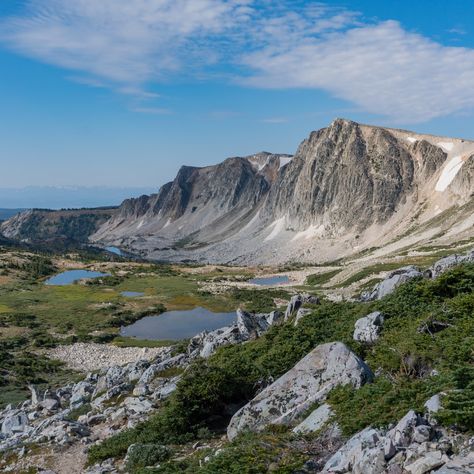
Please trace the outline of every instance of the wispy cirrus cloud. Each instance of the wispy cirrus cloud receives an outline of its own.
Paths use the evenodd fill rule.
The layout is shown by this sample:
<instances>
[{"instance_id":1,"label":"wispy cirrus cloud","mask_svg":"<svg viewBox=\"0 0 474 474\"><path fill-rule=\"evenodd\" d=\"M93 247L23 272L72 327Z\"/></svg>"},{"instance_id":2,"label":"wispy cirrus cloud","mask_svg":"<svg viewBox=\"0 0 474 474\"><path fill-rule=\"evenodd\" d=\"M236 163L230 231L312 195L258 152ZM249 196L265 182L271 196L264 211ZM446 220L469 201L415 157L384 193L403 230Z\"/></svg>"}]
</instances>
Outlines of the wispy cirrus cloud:
<instances>
[{"instance_id":1,"label":"wispy cirrus cloud","mask_svg":"<svg viewBox=\"0 0 474 474\"><path fill-rule=\"evenodd\" d=\"M356 105L366 111L385 116L395 122L417 122L474 109L474 49L449 47L421 35L408 31L395 21L367 21L359 13L321 3L284 0L100 0L27 0L23 12L0 22L0 41L21 54L74 71L74 79L98 87L109 87L138 101L157 99L156 95L147 91L147 84L165 82L184 75L202 81L210 77L251 87L288 89L295 88L318 89Z\"/></svg>"},{"instance_id":2,"label":"wispy cirrus cloud","mask_svg":"<svg viewBox=\"0 0 474 474\"><path fill-rule=\"evenodd\" d=\"M8 18L1 23L0 39L18 52L51 64L78 71L112 83L132 85L139 85L151 80L159 80L179 71L191 60L194 46L205 38L221 33L230 25L246 19L248 0L27 0L24 12L21 16ZM204 63L213 62L214 58L210 54L208 58L196 57L196 61Z\"/></svg>"}]
</instances>

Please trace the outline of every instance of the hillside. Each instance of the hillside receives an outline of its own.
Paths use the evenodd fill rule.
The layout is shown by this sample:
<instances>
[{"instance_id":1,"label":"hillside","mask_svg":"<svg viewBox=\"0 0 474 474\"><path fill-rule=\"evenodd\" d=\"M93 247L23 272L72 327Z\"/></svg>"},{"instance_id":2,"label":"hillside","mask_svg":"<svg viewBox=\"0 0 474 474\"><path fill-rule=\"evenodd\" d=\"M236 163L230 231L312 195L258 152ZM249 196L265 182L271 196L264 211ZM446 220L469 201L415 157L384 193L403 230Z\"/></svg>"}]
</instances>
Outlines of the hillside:
<instances>
[{"instance_id":1,"label":"hillside","mask_svg":"<svg viewBox=\"0 0 474 474\"><path fill-rule=\"evenodd\" d=\"M162 186L158 193L125 200L118 209L63 211L27 211L0 225L0 231L7 237L25 241L40 241L55 239L71 239L78 242L90 241L101 246L112 245L145 258L160 260L242 264L323 263L347 257L379 260L405 252L422 252L427 249L451 248L459 243L469 243L474 237L474 142L461 139L424 135L402 130L365 125L338 118L326 128L312 133L299 147L294 156L262 153L245 157L229 158L216 165L199 168L183 166L173 181Z\"/></svg>"},{"instance_id":2,"label":"hillside","mask_svg":"<svg viewBox=\"0 0 474 474\"><path fill-rule=\"evenodd\" d=\"M57 329L47 338L47 328L56 322L51 317L51 308L42 308L36 317L13 311L13 303L31 304L32 292L44 302L45 292L54 291L56 306L62 297L69 304L87 303L80 317L71 312L60 313L64 333L77 326L94 328L90 302L110 299L115 305L100 305L92 314L103 330L104 317L120 324L117 302L112 284L141 284L148 288L154 281L158 290L163 292L170 277L189 286L205 279L229 278L224 269L208 268L209 276L197 267L147 267L125 262L117 263L116 283L109 279L95 285L78 285L58 291L30 282L28 295L16 284L1 290L12 312L2 314L2 325L18 332L2 334L2 370L20 386L30 382L31 398L1 409L0 469L4 472L41 472L47 469L57 474L154 473L248 474L281 473L365 474L404 473L470 474L474 469L472 442L474 373L473 366L474 250L465 254L446 256L427 268L405 267L393 271L363 300L332 302L323 297L294 291L283 300L270 298L266 289L236 313L236 321L230 326L198 334L190 339L153 348L121 348L104 343L106 334L93 331L95 344L57 337ZM35 256L24 254L25 263L19 267L17 251L9 275L25 272L31 279L30 266L24 265ZM26 337L19 337L18 329L35 337L36 357L28 357ZM68 384L57 384L68 375L56 357L83 372L70 374ZM263 298L269 302L263 313L255 311ZM47 374L57 385L45 388ZM200 298L210 298L205 290Z\"/></svg>"},{"instance_id":3,"label":"hillside","mask_svg":"<svg viewBox=\"0 0 474 474\"><path fill-rule=\"evenodd\" d=\"M67 209L57 211L53 210L33 209L25 211L15 215L6 221L0 224L0 231L5 237L27 243L38 243L44 245L49 243L52 245L58 242L70 242L83 243L88 241L89 236L95 232L98 228L110 219L116 212L116 208L98 208L94 209Z\"/></svg>"},{"instance_id":4,"label":"hillside","mask_svg":"<svg viewBox=\"0 0 474 474\"><path fill-rule=\"evenodd\" d=\"M241 263L324 262L364 252L379 257L410 248L448 245L473 238L474 142L364 125L338 118L328 127L312 133L299 147L294 157L264 154L251 157L229 159L218 165L204 168L182 167L174 181L163 186L159 194L123 202L117 216L107 222L91 237L93 241L115 245L153 259Z\"/></svg>"}]
</instances>

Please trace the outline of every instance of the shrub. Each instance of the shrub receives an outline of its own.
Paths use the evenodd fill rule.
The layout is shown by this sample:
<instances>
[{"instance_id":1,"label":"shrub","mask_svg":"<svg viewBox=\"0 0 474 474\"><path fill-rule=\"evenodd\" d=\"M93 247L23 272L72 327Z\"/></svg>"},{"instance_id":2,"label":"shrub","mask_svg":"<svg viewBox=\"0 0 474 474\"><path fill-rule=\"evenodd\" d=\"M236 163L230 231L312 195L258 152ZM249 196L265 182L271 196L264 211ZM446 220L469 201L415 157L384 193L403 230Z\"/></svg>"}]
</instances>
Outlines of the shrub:
<instances>
[{"instance_id":1,"label":"shrub","mask_svg":"<svg viewBox=\"0 0 474 474\"><path fill-rule=\"evenodd\" d=\"M171 454L171 450L167 447L163 445L151 444L134 444L128 449L127 458L127 469L130 470L154 465L170 458Z\"/></svg>"}]
</instances>

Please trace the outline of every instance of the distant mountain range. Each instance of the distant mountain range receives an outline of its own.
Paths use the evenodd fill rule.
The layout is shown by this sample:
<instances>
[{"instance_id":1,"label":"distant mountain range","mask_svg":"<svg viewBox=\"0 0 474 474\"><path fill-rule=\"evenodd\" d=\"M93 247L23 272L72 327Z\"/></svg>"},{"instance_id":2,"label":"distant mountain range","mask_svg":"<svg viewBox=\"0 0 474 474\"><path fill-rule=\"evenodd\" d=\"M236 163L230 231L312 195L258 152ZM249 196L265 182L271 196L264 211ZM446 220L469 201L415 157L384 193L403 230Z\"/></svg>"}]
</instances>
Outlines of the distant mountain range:
<instances>
[{"instance_id":1,"label":"distant mountain range","mask_svg":"<svg viewBox=\"0 0 474 474\"><path fill-rule=\"evenodd\" d=\"M109 187L65 186L61 187L39 186L31 186L23 188L4 188L0 187L0 208L10 209L23 208L39 208L52 209L75 208L86 208L106 206L115 206L120 204L123 200L132 196L139 196L145 194L149 194L157 191L158 187L154 188L150 187Z\"/></svg>"},{"instance_id":2,"label":"distant mountain range","mask_svg":"<svg viewBox=\"0 0 474 474\"><path fill-rule=\"evenodd\" d=\"M148 258L176 261L194 260L205 262L245 263L280 263L294 261L322 262L356 254L381 256L414 248L449 246L456 242L474 240L474 142L460 139L423 135L407 131L359 124L349 120L337 119L327 127L314 132L302 142L294 156L262 153L246 157L229 158L218 165L205 167L182 167L174 181L163 186L158 193L127 200L105 220L103 214L88 230L95 229L89 239L101 245L113 245ZM10 238L20 237L25 226L32 232L35 227L28 226L32 217L20 215L3 224L1 230Z\"/></svg>"}]
</instances>

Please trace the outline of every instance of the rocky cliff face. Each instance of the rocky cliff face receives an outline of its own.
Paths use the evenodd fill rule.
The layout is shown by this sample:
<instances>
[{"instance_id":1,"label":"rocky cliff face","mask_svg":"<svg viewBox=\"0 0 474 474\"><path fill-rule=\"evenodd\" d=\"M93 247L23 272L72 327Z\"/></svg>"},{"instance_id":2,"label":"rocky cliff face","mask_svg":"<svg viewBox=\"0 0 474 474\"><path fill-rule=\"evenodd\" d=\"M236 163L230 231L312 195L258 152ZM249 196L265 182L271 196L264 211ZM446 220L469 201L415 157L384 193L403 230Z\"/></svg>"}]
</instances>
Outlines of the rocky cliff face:
<instances>
[{"instance_id":1,"label":"rocky cliff face","mask_svg":"<svg viewBox=\"0 0 474 474\"><path fill-rule=\"evenodd\" d=\"M282 263L286 261L326 261L375 249L376 256L390 253L401 248L431 245L447 245L474 237L474 142L364 125L338 118L326 128L313 132L299 147L294 157L264 153L241 158L230 158L217 165L200 168L183 166L174 181L164 185L158 194L126 200L115 215L97 228L90 240L103 244L112 244L145 257L175 261L194 260L205 262L260 263ZM15 237L19 235L12 223L5 223L9 235Z\"/></svg>"},{"instance_id":2,"label":"rocky cliff face","mask_svg":"<svg viewBox=\"0 0 474 474\"><path fill-rule=\"evenodd\" d=\"M262 205L268 193L278 176L280 167L287 163L291 157L287 155L274 155L264 152L252 156L241 158L229 158L218 165L201 168L183 166L179 171L174 181L164 185L158 194L125 201L120 208L118 215L101 228L93 238L100 240L108 240L118 238L133 245L137 238L144 236L160 244L163 251L170 248L195 247L223 240L240 229L242 225L251 220Z\"/></svg>"},{"instance_id":3,"label":"rocky cliff face","mask_svg":"<svg viewBox=\"0 0 474 474\"><path fill-rule=\"evenodd\" d=\"M201 168L183 167L173 182L163 186L159 194L124 202L118 216L103 225L93 237L96 241L111 243L152 258L219 262L262 263L281 263L285 261L323 261L354 254L376 246L382 254L407 245L448 243L472 237L474 220L474 142L419 134L407 131L362 125L348 120L337 119L328 127L312 133L299 147L293 158L265 153L243 158L231 158L216 166Z\"/></svg>"}]
</instances>

